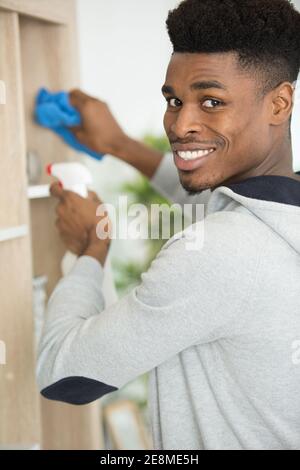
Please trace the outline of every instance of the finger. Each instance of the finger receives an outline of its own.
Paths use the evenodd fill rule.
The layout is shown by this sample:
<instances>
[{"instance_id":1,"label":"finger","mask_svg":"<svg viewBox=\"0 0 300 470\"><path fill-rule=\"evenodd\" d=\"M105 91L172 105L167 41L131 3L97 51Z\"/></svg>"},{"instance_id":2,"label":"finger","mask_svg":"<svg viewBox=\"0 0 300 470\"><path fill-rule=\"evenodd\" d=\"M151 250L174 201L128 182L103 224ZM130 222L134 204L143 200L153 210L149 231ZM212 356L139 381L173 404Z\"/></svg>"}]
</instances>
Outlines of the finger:
<instances>
[{"instance_id":1,"label":"finger","mask_svg":"<svg viewBox=\"0 0 300 470\"><path fill-rule=\"evenodd\" d=\"M88 191L88 198L93 201L100 204L103 202L99 199L98 194L93 191Z\"/></svg>"},{"instance_id":2,"label":"finger","mask_svg":"<svg viewBox=\"0 0 300 470\"><path fill-rule=\"evenodd\" d=\"M72 133L73 131L73 135L74 134L82 130L82 125L78 125L80 126L75 126L71 128L70 129Z\"/></svg>"},{"instance_id":3,"label":"finger","mask_svg":"<svg viewBox=\"0 0 300 470\"><path fill-rule=\"evenodd\" d=\"M58 217L55 224L57 228L57 229L62 237L67 237L71 240L78 243L83 244L87 243L88 239L88 233L86 229L85 228L73 223L72 220L65 220L59 217Z\"/></svg>"},{"instance_id":4,"label":"finger","mask_svg":"<svg viewBox=\"0 0 300 470\"><path fill-rule=\"evenodd\" d=\"M56 206L55 211L56 213L59 218L63 217L64 213L64 204L62 203L60 203Z\"/></svg>"},{"instance_id":5,"label":"finger","mask_svg":"<svg viewBox=\"0 0 300 470\"><path fill-rule=\"evenodd\" d=\"M68 226L67 227L61 219L58 219L58 220L56 224L59 235L64 242L65 243L71 243L75 244L78 243L79 245L82 244L86 243L85 239L79 239L73 235L73 233Z\"/></svg>"},{"instance_id":6,"label":"finger","mask_svg":"<svg viewBox=\"0 0 300 470\"><path fill-rule=\"evenodd\" d=\"M71 105L79 109L90 99L91 99L91 97L80 90L78 89L74 89L73 91L72 89L69 95L70 97L70 101Z\"/></svg>"},{"instance_id":7,"label":"finger","mask_svg":"<svg viewBox=\"0 0 300 470\"><path fill-rule=\"evenodd\" d=\"M72 221L74 211L72 202L68 199L70 198L65 198L64 200L60 200L62 201L56 206L55 211L58 217L64 220L68 220L71 219Z\"/></svg>"},{"instance_id":8,"label":"finger","mask_svg":"<svg viewBox=\"0 0 300 470\"><path fill-rule=\"evenodd\" d=\"M87 142L85 137L85 133L81 128L76 130L77 129L71 128L70 130L77 140L84 145L87 145L88 147Z\"/></svg>"},{"instance_id":9,"label":"finger","mask_svg":"<svg viewBox=\"0 0 300 470\"><path fill-rule=\"evenodd\" d=\"M81 207L83 201L86 201L86 198L84 198L80 195L73 191L66 191L65 189L65 198L64 196L65 201L69 207L76 210L76 206Z\"/></svg>"},{"instance_id":10,"label":"finger","mask_svg":"<svg viewBox=\"0 0 300 470\"><path fill-rule=\"evenodd\" d=\"M50 193L52 196L62 200L65 198L65 192L60 182L56 182L50 185Z\"/></svg>"},{"instance_id":11,"label":"finger","mask_svg":"<svg viewBox=\"0 0 300 470\"><path fill-rule=\"evenodd\" d=\"M65 223L61 218L58 218L56 221L56 226L60 234L66 236L66 233L68 233L68 228ZM68 235L69 237L69 234Z\"/></svg>"},{"instance_id":12,"label":"finger","mask_svg":"<svg viewBox=\"0 0 300 470\"><path fill-rule=\"evenodd\" d=\"M70 213L77 212L77 208L83 203L81 202L86 200L78 194L72 191L63 189L60 185L60 188L55 187L53 190L55 196L59 198L60 202L57 207L56 211L59 215L63 217L70 216Z\"/></svg>"}]
</instances>

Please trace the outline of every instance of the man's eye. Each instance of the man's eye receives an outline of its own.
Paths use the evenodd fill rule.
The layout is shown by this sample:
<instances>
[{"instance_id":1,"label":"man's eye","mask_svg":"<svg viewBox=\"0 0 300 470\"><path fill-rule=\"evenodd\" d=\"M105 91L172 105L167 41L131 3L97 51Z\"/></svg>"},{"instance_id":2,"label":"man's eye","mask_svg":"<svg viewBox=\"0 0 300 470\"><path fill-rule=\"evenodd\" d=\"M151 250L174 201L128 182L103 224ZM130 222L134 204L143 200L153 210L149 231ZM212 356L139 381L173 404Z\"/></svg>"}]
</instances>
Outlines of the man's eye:
<instances>
[{"instance_id":1,"label":"man's eye","mask_svg":"<svg viewBox=\"0 0 300 470\"><path fill-rule=\"evenodd\" d=\"M167 102L169 106L173 107L177 107L181 106L181 101L179 99L175 98L167 98Z\"/></svg>"},{"instance_id":2,"label":"man's eye","mask_svg":"<svg viewBox=\"0 0 300 470\"><path fill-rule=\"evenodd\" d=\"M223 104L222 101L215 99L207 99L207 100L203 102L203 106L207 108L214 108L219 106Z\"/></svg>"}]
</instances>

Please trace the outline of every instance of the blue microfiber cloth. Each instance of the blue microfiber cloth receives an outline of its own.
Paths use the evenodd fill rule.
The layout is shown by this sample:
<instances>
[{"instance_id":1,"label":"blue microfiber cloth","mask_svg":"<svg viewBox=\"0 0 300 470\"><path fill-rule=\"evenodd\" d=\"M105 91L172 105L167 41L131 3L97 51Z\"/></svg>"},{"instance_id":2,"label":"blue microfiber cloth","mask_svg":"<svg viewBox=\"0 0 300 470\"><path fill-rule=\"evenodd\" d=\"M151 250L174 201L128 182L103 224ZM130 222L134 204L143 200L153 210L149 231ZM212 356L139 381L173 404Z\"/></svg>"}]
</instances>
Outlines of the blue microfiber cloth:
<instances>
[{"instance_id":1,"label":"blue microfiber cloth","mask_svg":"<svg viewBox=\"0 0 300 470\"><path fill-rule=\"evenodd\" d=\"M103 159L104 155L95 152L80 143L72 133L69 128L81 125L82 121L80 113L70 103L69 94L66 92L50 93L46 88L41 88L38 93L36 100L35 113L35 117L38 124L53 131L63 139L66 143L77 151L85 153L99 161Z\"/></svg>"}]
</instances>

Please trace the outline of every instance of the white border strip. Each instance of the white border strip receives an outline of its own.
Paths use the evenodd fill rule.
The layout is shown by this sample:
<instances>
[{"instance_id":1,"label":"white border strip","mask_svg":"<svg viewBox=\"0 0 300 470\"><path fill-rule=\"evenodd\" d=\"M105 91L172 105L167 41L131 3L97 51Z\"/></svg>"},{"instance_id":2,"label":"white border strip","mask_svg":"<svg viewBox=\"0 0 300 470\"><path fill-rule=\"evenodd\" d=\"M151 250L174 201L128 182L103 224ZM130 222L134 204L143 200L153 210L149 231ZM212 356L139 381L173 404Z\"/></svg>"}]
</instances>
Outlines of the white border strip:
<instances>
[{"instance_id":1,"label":"white border strip","mask_svg":"<svg viewBox=\"0 0 300 470\"><path fill-rule=\"evenodd\" d=\"M6 86L4 81L0 80L0 105L5 105L6 103Z\"/></svg>"},{"instance_id":2,"label":"white border strip","mask_svg":"<svg viewBox=\"0 0 300 470\"><path fill-rule=\"evenodd\" d=\"M15 239L24 237L28 235L29 233L28 227L27 225L23 225L21 226L4 229L0 229L0 242L2 242Z\"/></svg>"}]
</instances>

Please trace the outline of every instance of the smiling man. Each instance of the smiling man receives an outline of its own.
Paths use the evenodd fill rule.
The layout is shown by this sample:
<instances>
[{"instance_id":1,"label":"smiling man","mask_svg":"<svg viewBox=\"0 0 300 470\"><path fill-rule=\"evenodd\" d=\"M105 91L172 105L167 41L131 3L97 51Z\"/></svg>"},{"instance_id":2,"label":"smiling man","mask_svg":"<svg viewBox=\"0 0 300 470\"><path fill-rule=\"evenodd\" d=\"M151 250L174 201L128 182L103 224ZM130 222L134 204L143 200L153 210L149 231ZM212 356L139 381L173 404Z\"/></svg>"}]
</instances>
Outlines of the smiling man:
<instances>
[{"instance_id":1,"label":"smiling man","mask_svg":"<svg viewBox=\"0 0 300 470\"><path fill-rule=\"evenodd\" d=\"M205 189L262 175L280 175L300 180L293 172L289 117L291 112L293 92L293 83L297 80L300 56L299 47L300 36L299 16L288 3L276 0L239 2L215 1L208 2L195 0L182 4L168 19L167 24L174 51L167 73L166 83L162 90L169 104L164 122L166 131L175 153L175 160L183 187L192 193ZM191 155L186 152L200 150L199 156L195 153Z\"/></svg>"},{"instance_id":2,"label":"smiling man","mask_svg":"<svg viewBox=\"0 0 300 470\"><path fill-rule=\"evenodd\" d=\"M204 239L201 249L192 251L186 248L192 234L186 230L169 240L142 278L141 284L113 305L106 308L102 291L103 270L110 243L95 236L98 219L95 215L99 200L84 200L54 184L52 194L60 199L58 226L66 245L81 255L72 272L60 282L50 299L44 331L39 350L37 377L41 392L45 398L76 404L86 404L116 390L143 373L150 372L149 400L155 449L300 449L300 369L293 360L295 342L300 338L300 174L293 171L290 126L295 83L300 67L300 15L288 0L185 0L168 15L167 27L174 50L162 90L167 102L164 124L174 153L162 155L129 138L121 129L105 104L76 91L71 94L72 101L82 114L84 124L74 132L82 143L99 152L112 154L133 165L150 178L153 185L172 200L183 204L188 201L205 205L204 219L193 224L194 235L204 227Z\"/></svg>"}]
</instances>

